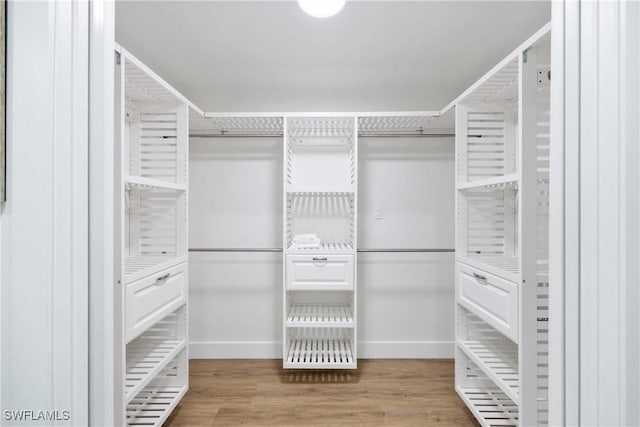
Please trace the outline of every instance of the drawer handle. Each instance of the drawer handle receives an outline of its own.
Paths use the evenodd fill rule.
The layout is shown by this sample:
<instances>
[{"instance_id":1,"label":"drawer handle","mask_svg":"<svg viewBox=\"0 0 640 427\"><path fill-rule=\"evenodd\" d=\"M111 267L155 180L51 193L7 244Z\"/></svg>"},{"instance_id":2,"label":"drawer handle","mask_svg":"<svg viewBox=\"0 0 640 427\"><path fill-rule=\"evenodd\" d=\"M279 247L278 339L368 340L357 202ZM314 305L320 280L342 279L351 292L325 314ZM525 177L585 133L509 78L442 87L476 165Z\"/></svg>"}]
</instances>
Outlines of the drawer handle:
<instances>
[{"instance_id":1,"label":"drawer handle","mask_svg":"<svg viewBox=\"0 0 640 427\"><path fill-rule=\"evenodd\" d=\"M328 261L328 258L326 257L313 257L312 260L315 261Z\"/></svg>"},{"instance_id":2,"label":"drawer handle","mask_svg":"<svg viewBox=\"0 0 640 427\"><path fill-rule=\"evenodd\" d=\"M475 278L480 281L486 281L487 279L486 277L476 273L473 273L474 278Z\"/></svg>"},{"instance_id":3,"label":"drawer handle","mask_svg":"<svg viewBox=\"0 0 640 427\"><path fill-rule=\"evenodd\" d=\"M164 275L157 278L156 279L156 284L160 284L160 283L165 281L170 277L170 273L168 273Z\"/></svg>"}]
</instances>

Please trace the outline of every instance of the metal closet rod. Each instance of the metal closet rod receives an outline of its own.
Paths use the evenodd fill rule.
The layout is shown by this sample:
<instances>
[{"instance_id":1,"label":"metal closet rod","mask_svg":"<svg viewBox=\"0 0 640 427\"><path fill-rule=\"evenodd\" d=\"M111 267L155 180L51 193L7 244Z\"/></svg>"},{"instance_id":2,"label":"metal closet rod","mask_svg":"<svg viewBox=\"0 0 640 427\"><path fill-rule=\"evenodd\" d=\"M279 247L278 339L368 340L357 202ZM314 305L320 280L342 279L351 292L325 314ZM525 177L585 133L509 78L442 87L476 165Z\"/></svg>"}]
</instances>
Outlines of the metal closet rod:
<instances>
[{"instance_id":1,"label":"metal closet rod","mask_svg":"<svg viewBox=\"0 0 640 427\"><path fill-rule=\"evenodd\" d=\"M190 134L189 138L277 138L284 137L284 134L273 134L269 135L263 134L222 134L217 133L213 134ZM454 137L455 133L440 134L436 133L431 134L423 133L409 134L398 133L394 134L358 134L358 137L363 138L372 138L395 137L411 137L426 138L449 137Z\"/></svg>"},{"instance_id":2,"label":"metal closet rod","mask_svg":"<svg viewBox=\"0 0 640 427\"><path fill-rule=\"evenodd\" d=\"M376 253L451 253L456 251L454 249L436 248L367 248L363 249L357 249L357 252ZM266 252L283 252L283 248L189 248L189 252Z\"/></svg>"}]
</instances>

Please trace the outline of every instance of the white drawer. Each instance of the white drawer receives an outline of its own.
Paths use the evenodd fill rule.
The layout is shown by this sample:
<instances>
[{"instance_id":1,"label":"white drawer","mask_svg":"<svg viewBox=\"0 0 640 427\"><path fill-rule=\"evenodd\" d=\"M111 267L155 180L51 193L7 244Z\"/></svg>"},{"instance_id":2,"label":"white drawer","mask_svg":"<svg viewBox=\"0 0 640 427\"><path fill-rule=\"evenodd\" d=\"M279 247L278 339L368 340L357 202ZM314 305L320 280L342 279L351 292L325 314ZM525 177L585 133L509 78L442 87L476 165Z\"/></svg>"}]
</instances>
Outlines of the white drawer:
<instances>
[{"instance_id":1,"label":"white drawer","mask_svg":"<svg viewBox=\"0 0 640 427\"><path fill-rule=\"evenodd\" d=\"M457 295L459 303L483 319L496 329L517 343L518 339L518 288L516 284L460 263L457 263Z\"/></svg>"},{"instance_id":2,"label":"white drawer","mask_svg":"<svg viewBox=\"0 0 640 427\"><path fill-rule=\"evenodd\" d=\"M126 316L125 325L125 333L127 343L132 340L165 316L184 304L187 298L187 264L184 263L133 283L126 286L125 297Z\"/></svg>"},{"instance_id":3,"label":"white drawer","mask_svg":"<svg viewBox=\"0 0 640 427\"><path fill-rule=\"evenodd\" d=\"M286 282L288 290L352 290L354 281L354 259L353 255L288 255L286 262Z\"/></svg>"}]
</instances>

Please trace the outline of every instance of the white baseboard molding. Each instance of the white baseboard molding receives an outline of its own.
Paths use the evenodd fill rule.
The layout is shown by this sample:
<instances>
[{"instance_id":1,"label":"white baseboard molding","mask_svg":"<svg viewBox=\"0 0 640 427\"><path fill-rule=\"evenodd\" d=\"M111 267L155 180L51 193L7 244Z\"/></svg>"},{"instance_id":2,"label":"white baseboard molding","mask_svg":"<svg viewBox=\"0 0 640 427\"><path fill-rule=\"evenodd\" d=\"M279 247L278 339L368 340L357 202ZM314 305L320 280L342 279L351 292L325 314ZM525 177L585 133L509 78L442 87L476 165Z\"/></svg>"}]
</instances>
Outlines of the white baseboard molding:
<instances>
[{"instance_id":1,"label":"white baseboard molding","mask_svg":"<svg viewBox=\"0 0 640 427\"><path fill-rule=\"evenodd\" d=\"M358 343L358 358L363 359L446 359L453 358L455 346L453 341L438 342L434 341L368 341ZM277 359L282 357L282 342L190 342L189 347L189 358L194 359Z\"/></svg>"}]
</instances>

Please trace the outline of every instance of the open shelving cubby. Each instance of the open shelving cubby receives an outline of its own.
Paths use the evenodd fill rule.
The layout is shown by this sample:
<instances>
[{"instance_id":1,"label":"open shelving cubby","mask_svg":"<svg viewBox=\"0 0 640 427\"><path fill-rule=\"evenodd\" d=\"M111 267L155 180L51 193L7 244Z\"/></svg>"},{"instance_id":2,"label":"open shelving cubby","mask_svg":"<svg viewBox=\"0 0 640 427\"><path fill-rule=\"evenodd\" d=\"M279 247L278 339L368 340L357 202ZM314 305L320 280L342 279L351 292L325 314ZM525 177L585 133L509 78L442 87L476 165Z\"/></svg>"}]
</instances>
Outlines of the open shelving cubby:
<instances>
[{"instance_id":1,"label":"open shelving cubby","mask_svg":"<svg viewBox=\"0 0 640 427\"><path fill-rule=\"evenodd\" d=\"M456 273L456 389L482 426L548 425L548 234L549 184L550 26L547 25L461 95L453 104L456 117Z\"/></svg>"},{"instance_id":2,"label":"open shelving cubby","mask_svg":"<svg viewBox=\"0 0 640 427\"><path fill-rule=\"evenodd\" d=\"M187 242L188 216L188 158L189 114L194 105L124 48L116 46L115 90L116 114L115 140L117 169L116 176L116 218L115 231L119 266L118 289L121 295L116 298L116 308L120 314L117 319L116 332L120 340L115 359L119 387L116 402L116 424L161 426L184 395L188 387L187 310L188 288Z\"/></svg>"},{"instance_id":3,"label":"open shelving cubby","mask_svg":"<svg viewBox=\"0 0 640 427\"><path fill-rule=\"evenodd\" d=\"M285 249L284 267L283 367L287 369L353 369L357 367L357 306L356 266L357 233L357 121L355 116L285 117L284 136L284 218L283 245ZM314 234L321 240L314 246L296 245L295 235Z\"/></svg>"}]
</instances>

